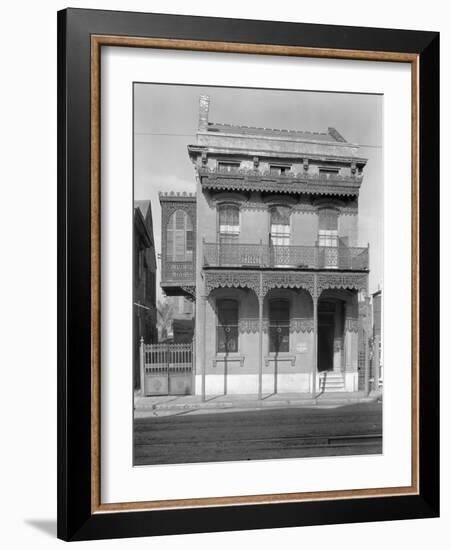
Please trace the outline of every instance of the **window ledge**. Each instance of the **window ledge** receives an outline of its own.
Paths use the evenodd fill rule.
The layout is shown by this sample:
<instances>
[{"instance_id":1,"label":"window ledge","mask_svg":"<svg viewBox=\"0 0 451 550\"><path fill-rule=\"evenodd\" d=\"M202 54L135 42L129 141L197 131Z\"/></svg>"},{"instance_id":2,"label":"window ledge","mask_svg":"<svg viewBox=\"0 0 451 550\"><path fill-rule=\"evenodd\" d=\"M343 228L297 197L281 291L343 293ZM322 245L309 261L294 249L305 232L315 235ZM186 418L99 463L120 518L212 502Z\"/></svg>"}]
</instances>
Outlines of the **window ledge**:
<instances>
[{"instance_id":1,"label":"window ledge","mask_svg":"<svg viewBox=\"0 0 451 550\"><path fill-rule=\"evenodd\" d=\"M288 352L284 352L274 353L273 352L268 355L267 355L264 360L265 360L265 366L268 367L270 361L291 361L291 365L295 367L296 356L292 355Z\"/></svg>"},{"instance_id":2,"label":"window ledge","mask_svg":"<svg viewBox=\"0 0 451 550\"><path fill-rule=\"evenodd\" d=\"M217 353L215 359L214 357L212 361L213 367L216 367L218 362L240 362L240 367L244 366L244 361L245 357L239 353L238 352L234 352L232 353Z\"/></svg>"}]
</instances>

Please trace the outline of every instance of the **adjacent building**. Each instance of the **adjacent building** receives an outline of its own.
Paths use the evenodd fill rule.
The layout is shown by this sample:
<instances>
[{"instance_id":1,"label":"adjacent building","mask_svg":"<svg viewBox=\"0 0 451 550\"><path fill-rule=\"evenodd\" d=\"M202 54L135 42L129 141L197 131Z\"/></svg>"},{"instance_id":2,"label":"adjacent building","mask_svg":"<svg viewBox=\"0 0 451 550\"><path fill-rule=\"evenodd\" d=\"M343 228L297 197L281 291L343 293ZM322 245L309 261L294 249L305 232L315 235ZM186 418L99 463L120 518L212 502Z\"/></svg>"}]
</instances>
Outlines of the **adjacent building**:
<instances>
[{"instance_id":1,"label":"adjacent building","mask_svg":"<svg viewBox=\"0 0 451 550\"><path fill-rule=\"evenodd\" d=\"M349 143L334 127L322 132L260 128L211 122L209 118L209 98L201 95L196 142L188 146L188 155L193 165L197 193L161 193L162 221L162 266L161 287L167 295L195 299L195 341L194 392L201 395L230 394L314 393L322 391L358 391L359 298L368 296L369 246L361 246L358 237L358 201L366 159L360 156L358 144Z\"/></svg>"},{"instance_id":2,"label":"adjacent building","mask_svg":"<svg viewBox=\"0 0 451 550\"><path fill-rule=\"evenodd\" d=\"M373 344L372 367L372 371L371 375L373 379L373 385L374 389L379 389L379 388L383 382L382 348L382 290L379 290L372 294L373 302Z\"/></svg>"},{"instance_id":3,"label":"adjacent building","mask_svg":"<svg viewBox=\"0 0 451 550\"><path fill-rule=\"evenodd\" d=\"M358 340L358 378L359 390L369 392L370 388L370 368L372 352L373 334L373 313L372 304L370 296L363 296L359 302L359 317Z\"/></svg>"},{"instance_id":4,"label":"adjacent building","mask_svg":"<svg viewBox=\"0 0 451 550\"><path fill-rule=\"evenodd\" d=\"M193 300L184 296L170 296L165 298L159 305L161 312L159 312L161 319L159 335L159 342L174 343L178 344L183 343L189 343L193 342L194 334L194 305Z\"/></svg>"},{"instance_id":5,"label":"adjacent building","mask_svg":"<svg viewBox=\"0 0 451 550\"><path fill-rule=\"evenodd\" d=\"M140 376L139 347L142 337L147 344L158 342L158 338L156 322L157 318L156 303L156 271L157 267L155 249L152 214L150 201L135 201L134 211L133 268L133 349L134 383L135 390L140 387Z\"/></svg>"}]
</instances>

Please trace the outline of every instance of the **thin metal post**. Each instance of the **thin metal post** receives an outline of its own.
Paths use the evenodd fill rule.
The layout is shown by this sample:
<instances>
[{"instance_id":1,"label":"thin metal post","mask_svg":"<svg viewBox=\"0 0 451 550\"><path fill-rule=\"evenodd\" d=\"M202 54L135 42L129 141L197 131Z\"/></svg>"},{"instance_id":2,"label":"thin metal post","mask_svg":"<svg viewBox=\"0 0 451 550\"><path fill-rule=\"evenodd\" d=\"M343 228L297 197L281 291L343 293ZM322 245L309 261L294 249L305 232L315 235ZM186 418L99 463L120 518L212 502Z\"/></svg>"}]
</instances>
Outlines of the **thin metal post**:
<instances>
[{"instance_id":1,"label":"thin metal post","mask_svg":"<svg viewBox=\"0 0 451 550\"><path fill-rule=\"evenodd\" d=\"M139 361L140 359L140 385L141 395L144 396L145 394L145 358L144 345L144 341L143 337L141 337L140 342Z\"/></svg>"},{"instance_id":2,"label":"thin metal post","mask_svg":"<svg viewBox=\"0 0 451 550\"><path fill-rule=\"evenodd\" d=\"M314 397L316 394L316 386L317 368L318 346L318 325L317 304L318 300L316 296L313 299L313 312L314 334L313 356L312 369L312 393Z\"/></svg>"},{"instance_id":3,"label":"thin metal post","mask_svg":"<svg viewBox=\"0 0 451 550\"><path fill-rule=\"evenodd\" d=\"M315 273L314 278L314 289L312 299L313 297L313 314L314 336L313 350L312 373L312 396L314 397L316 394L316 383L317 371L318 349L318 303L317 280L317 276Z\"/></svg>"},{"instance_id":4,"label":"thin metal post","mask_svg":"<svg viewBox=\"0 0 451 550\"><path fill-rule=\"evenodd\" d=\"M379 389L380 364L379 341L379 336L375 336L373 343L373 358L372 356L373 364L373 380L374 378L373 387L373 391L378 391Z\"/></svg>"},{"instance_id":5,"label":"thin metal post","mask_svg":"<svg viewBox=\"0 0 451 550\"><path fill-rule=\"evenodd\" d=\"M168 343L166 346L165 356L166 354L166 363L167 377L167 381L168 395L170 395L170 379L169 375L170 363L170 347Z\"/></svg>"},{"instance_id":6,"label":"thin metal post","mask_svg":"<svg viewBox=\"0 0 451 550\"><path fill-rule=\"evenodd\" d=\"M192 360L191 361L191 393L192 395L195 391L195 379L196 361L197 357L196 352L196 348L197 342L195 333L194 332L193 339L191 345L191 351L188 355L188 359Z\"/></svg>"},{"instance_id":7,"label":"thin metal post","mask_svg":"<svg viewBox=\"0 0 451 550\"><path fill-rule=\"evenodd\" d=\"M261 284L260 287L260 293L258 297L259 307L259 362L258 385L258 399L261 400L262 398L262 386L263 364L263 302L264 298L262 294Z\"/></svg>"},{"instance_id":8,"label":"thin metal post","mask_svg":"<svg viewBox=\"0 0 451 550\"><path fill-rule=\"evenodd\" d=\"M206 347L206 306L207 298L204 294L201 299L202 319L202 325L203 323L202 331L201 354L201 367L202 371L201 388L201 397L203 403L206 399L206 361L205 359L206 355L205 351Z\"/></svg>"},{"instance_id":9,"label":"thin metal post","mask_svg":"<svg viewBox=\"0 0 451 550\"><path fill-rule=\"evenodd\" d=\"M365 395L368 395L370 390L369 389L369 361L368 338L366 329L365 329L361 331L364 339L365 353L365 364L364 369L365 367L364 376L364 389Z\"/></svg>"}]
</instances>

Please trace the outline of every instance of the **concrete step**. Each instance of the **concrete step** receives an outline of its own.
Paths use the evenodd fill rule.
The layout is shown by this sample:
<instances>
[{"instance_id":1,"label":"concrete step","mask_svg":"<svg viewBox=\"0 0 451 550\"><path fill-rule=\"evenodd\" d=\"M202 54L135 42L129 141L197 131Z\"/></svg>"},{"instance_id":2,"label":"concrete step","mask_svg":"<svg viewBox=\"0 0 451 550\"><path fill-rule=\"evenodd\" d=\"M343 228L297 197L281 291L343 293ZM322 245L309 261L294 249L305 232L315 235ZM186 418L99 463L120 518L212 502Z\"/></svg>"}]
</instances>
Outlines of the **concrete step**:
<instances>
[{"instance_id":1,"label":"concrete step","mask_svg":"<svg viewBox=\"0 0 451 550\"><path fill-rule=\"evenodd\" d=\"M345 389L344 378L342 374L333 372L328 372L326 375L320 376L320 380L319 385L321 391L328 392L344 391Z\"/></svg>"}]
</instances>

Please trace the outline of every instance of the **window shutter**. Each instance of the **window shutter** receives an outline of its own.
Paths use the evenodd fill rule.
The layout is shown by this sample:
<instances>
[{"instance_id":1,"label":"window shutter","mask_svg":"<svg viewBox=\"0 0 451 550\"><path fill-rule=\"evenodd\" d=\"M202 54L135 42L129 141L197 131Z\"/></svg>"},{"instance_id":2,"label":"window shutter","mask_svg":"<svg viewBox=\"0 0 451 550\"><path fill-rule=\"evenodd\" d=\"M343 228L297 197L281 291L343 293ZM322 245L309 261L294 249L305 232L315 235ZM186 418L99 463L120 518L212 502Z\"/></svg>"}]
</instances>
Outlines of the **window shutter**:
<instances>
[{"instance_id":1,"label":"window shutter","mask_svg":"<svg viewBox=\"0 0 451 550\"><path fill-rule=\"evenodd\" d=\"M282 206L271 208L270 214L271 218L270 225L271 223L271 243L275 246L288 246L290 243L290 208Z\"/></svg>"},{"instance_id":2,"label":"window shutter","mask_svg":"<svg viewBox=\"0 0 451 550\"><path fill-rule=\"evenodd\" d=\"M219 207L219 225L220 241L223 243L233 243L238 241L240 231L239 220L239 207L232 205L223 205Z\"/></svg>"},{"instance_id":3,"label":"window shutter","mask_svg":"<svg viewBox=\"0 0 451 550\"><path fill-rule=\"evenodd\" d=\"M167 228L167 237L166 242L167 252L166 256L169 261L188 261L192 260L193 254L194 242L193 229L191 219L183 210L177 210L170 217Z\"/></svg>"}]
</instances>

